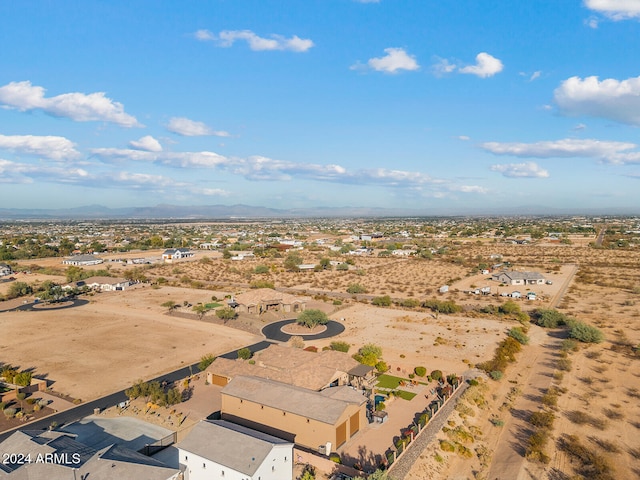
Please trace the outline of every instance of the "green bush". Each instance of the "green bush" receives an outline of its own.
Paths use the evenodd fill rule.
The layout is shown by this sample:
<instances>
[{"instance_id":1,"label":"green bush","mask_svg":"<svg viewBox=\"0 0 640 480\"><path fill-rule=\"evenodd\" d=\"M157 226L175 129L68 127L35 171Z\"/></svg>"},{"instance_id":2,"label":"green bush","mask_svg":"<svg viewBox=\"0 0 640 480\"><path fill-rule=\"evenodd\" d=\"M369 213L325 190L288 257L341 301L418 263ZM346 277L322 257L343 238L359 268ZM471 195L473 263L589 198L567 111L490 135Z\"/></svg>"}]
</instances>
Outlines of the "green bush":
<instances>
[{"instance_id":1,"label":"green bush","mask_svg":"<svg viewBox=\"0 0 640 480\"><path fill-rule=\"evenodd\" d=\"M198 365L198 367L200 371L204 371L212 364L216 357L212 354L207 354L202 356L200 361Z\"/></svg>"},{"instance_id":2,"label":"green bush","mask_svg":"<svg viewBox=\"0 0 640 480\"><path fill-rule=\"evenodd\" d=\"M375 367L378 372L383 373L387 372L389 369L389 368L386 362L381 360L376 363Z\"/></svg>"},{"instance_id":3,"label":"green bush","mask_svg":"<svg viewBox=\"0 0 640 480\"><path fill-rule=\"evenodd\" d=\"M260 289L264 288L273 289L276 287L272 281L264 280L255 280L250 283L250 288L255 289Z\"/></svg>"},{"instance_id":4,"label":"green bush","mask_svg":"<svg viewBox=\"0 0 640 480\"><path fill-rule=\"evenodd\" d=\"M520 313L520 308L518 304L511 300L509 300L503 304L498 307L498 311L503 314L509 315L510 314L516 314Z\"/></svg>"},{"instance_id":5,"label":"green bush","mask_svg":"<svg viewBox=\"0 0 640 480\"><path fill-rule=\"evenodd\" d=\"M375 306L382 306L386 307L390 306L392 302L390 296L386 295L381 297L376 297L372 299L371 304Z\"/></svg>"},{"instance_id":6,"label":"green bush","mask_svg":"<svg viewBox=\"0 0 640 480\"><path fill-rule=\"evenodd\" d=\"M509 330L508 335L516 340L520 343L524 345L528 344L529 340L529 338L524 332L522 328L523 327L514 327Z\"/></svg>"},{"instance_id":7,"label":"green bush","mask_svg":"<svg viewBox=\"0 0 640 480\"><path fill-rule=\"evenodd\" d=\"M604 339L604 335L601 330L593 326L591 326L579 321L575 321L570 328L569 333L570 337L584 343L601 343Z\"/></svg>"},{"instance_id":8,"label":"green bush","mask_svg":"<svg viewBox=\"0 0 640 480\"><path fill-rule=\"evenodd\" d=\"M269 267L266 265L259 265L255 267L253 273L258 274L264 274L269 273Z\"/></svg>"},{"instance_id":9,"label":"green bush","mask_svg":"<svg viewBox=\"0 0 640 480\"><path fill-rule=\"evenodd\" d=\"M489 375L493 380L500 380L503 376L503 372L499 370L494 370L490 372Z\"/></svg>"},{"instance_id":10,"label":"green bush","mask_svg":"<svg viewBox=\"0 0 640 480\"><path fill-rule=\"evenodd\" d=\"M333 350L343 352L348 352L350 348L350 344L346 342L342 341L332 341L330 344L330 348Z\"/></svg>"},{"instance_id":11,"label":"green bush","mask_svg":"<svg viewBox=\"0 0 640 480\"><path fill-rule=\"evenodd\" d=\"M366 293L366 290L362 285L358 284L350 284L347 288L347 293L354 294L359 294Z\"/></svg>"},{"instance_id":12,"label":"green bush","mask_svg":"<svg viewBox=\"0 0 640 480\"><path fill-rule=\"evenodd\" d=\"M237 353L239 359L248 360L253 356L252 352L247 348L245 347L238 350Z\"/></svg>"},{"instance_id":13,"label":"green bush","mask_svg":"<svg viewBox=\"0 0 640 480\"><path fill-rule=\"evenodd\" d=\"M430 377L432 380L437 381L441 381L443 378L443 374L441 370L435 370L431 372Z\"/></svg>"},{"instance_id":14,"label":"green bush","mask_svg":"<svg viewBox=\"0 0 640 480\"><path fill-rule=\"evenodd\" d=\"M418 366L414 368L414 372L417 376L422 377L423 377L426 375L427 371L425 367L421 366Z\"/></svg>"}]
</instances>

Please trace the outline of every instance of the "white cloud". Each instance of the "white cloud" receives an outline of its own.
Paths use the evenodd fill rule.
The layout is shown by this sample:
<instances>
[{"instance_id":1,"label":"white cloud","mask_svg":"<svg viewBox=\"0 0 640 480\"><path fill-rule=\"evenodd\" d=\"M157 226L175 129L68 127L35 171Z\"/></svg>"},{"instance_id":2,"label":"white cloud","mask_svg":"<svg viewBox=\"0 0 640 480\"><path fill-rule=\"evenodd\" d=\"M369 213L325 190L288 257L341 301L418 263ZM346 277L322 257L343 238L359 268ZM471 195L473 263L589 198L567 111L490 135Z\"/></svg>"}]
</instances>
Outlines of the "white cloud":
<instances>
[{"instance_id":1,"label":"white cloud","mask_svg":"<svg viewBox=\"0 0 640 480\"><path fill-rule=\"evenodd\" d=\"M626 142L608 141L604 141L589 139L562 139L554 141L542 141L531 143L515 143L487 142L479 145L485 150L498 155L508 155L522 157L552 158L555 157L604 157L624 151L630 150L636 148L635 144Z\"/></svg>"},{"instance_id":2,"label":"white cloud","mask_svg":"<svg viewBox=\"0 0 640 480\"><path fill-rule=\"evenodd\" d=\"M640 1L636 0L584 0L584 4L588 8L604 15L613 20L621 20L640 17Z\"/></svg>"},{"instance_id":3,"label":"white cloud","mask_svg":"<svg viewBox=\"0 0 640 480\"><path fill-rule=\"evenodd\" d=\"M529 78L529 81L533 81L541 77L542 72L540 71L534 71Z\"/></svg>"},{"instance_id":4,"label":"white cloud","mask_svg":"<svg viewBox=\"0 0 640 480\"><path fill-rule=\"evenodd\" d=\"M440 77L453 72L459 67L448 60L443 58L436 57L438 61L431 66L431 70L435 76Z\"/></svg>"},{"instance_id":5,"label":"white cloud","mask_svg":"<svg viewBox=\"0 0 640 480\"><path fill-rule=\"evenodd\" d=\"M482 78L490 77L502 71L504 66L500 60L485 52L481 52L476 57L476 64L474 65L459 68L459 72L465 74L472 74Z\"/></svg>"},{"instance_id":6,"label":"white cloud","mask_svg":"<svg viewBox=\"0 0 640 480\"><path fill-rule=\"evenodd\" d=\"M469 141L470 139L470 137L465 135L459 135L457 138L462 141Z\"/></svg>"},{"instance_id":7,"label":"white cloud","mask_svg":"<svg viewBox=\"0 0 640 480\"><path fill-rule=\"evenodd\" d=\"M581 115L605 118L626 124L635 125L640 125L640 77L635 77L620 81L615 79L605 79L600 81L597 76L591 76L583 79L575 76L564 81L554 92L554 100L562 114L570 116L581 116Z\"/></svg>"},{"instance_id":8,"label":"white cloud","mask_svg":"<svg viewBox=\"0 0 640 480\"><path fill-rule=\"evenodd\" d=\"M159 152L163 150L162 146L159 141L150 135L141 137L139 140L133 140L128 143L133 148L140 150L148 151L153 152Z\"/></svg>"},{"instance_id":9,"label":"white cloud","mask_svg":"<svg viewBox=\"0 0 640 480\"><path fill-rule=\"evenodd\" d=\"M383 50L387 54L382 57L375 57L368 60L367 64L368 68L378 71L395 74L402 70L414 71L419 69L420 67L414 55L409 55L403 48L387 48ZM363 67L361 64L356 64L351 67L351 69L359 69Z\"/></svg>"},{"instance_id":10,"label":"white cloud","mask_svg":"<svg viewBox=\"0 0 640 480\"><path fill-rule=\"evenodd\" d=\"M197 40L204 41L213 41L222 47L231 47L236 41L241 40L246 41L252 51L265 51L274 50L300 52L306 52L314 46L314 42L309 39L303 39L295 35L289 38L275 34L270 35L269 38L261 37L249 30L236 30L232 31L228 30L222 31L217 35L210 31L206 30L198 30L194 35Z\"/></svg>"},{"instance_id":11,"label":"white cloud","mask_svg":"<svg viewBox=\"0 0 640 480\"><path fill-rule=\"evenodd\" d=\"M184 117L172 117L166 127L170 131L179 135L186 136L209 136L230 137L229 133L225 131L216 131L212 129L204 123L191 120Z\"/></svg>"},{"instance_id":12,"label":"white cloud","mask_svg":"<svg viewBox=\"0 0 640 480\"><path fill-rule=\"evenodd\" d=\"M0 88L0 103L9 108L16 109L21 111L40 110L52 116L69 118L75 121L103 121L113 123L125 127L141 126L134 117L124 112L123 105L106 97L104 92L99 92L88 94L75 92L63 94L52 97L45 98L45 88L38 86L33 86L29 80L20 82L12 82Z\"/></svg>"},{"instance_id":13,"label":"white cloud","mask_svg":"<svg viewBox=\"0 0 640 480\"><path fill-rule=\"evenodd\" d=\"M490 170L502 173L504 177L515 178L549 178L549 172L541 168L534 162L526 162L524 163L500 164L492 165Z\"/></svg>"},{"instance_id":14,"label":"white cloud","mask_svg":"<svg viewBox=\"0 0 640 480\"><path fill-rule=\"evenodd\" d=\"M543 141L531 143L511 143L487 142L479 145L484 150L497 155L507 155L528 158L595 158L609 163L618 164L636 163L640 162L640 152L634 151L638 149L638 145L630 142L604 141L589 139L563 139L554 141Z\"/></svg>"},{"instance_id":15,"label":"white cloud","mask_svg":"<svg viewBox=\"0 0 640 480\"><path fill-rule=\"evenodd\" d=\"M581 131L586 129L587 127L587 125L583 123L580 123L575 126L574 126L572 130L577 131Z\"/></svg>"},{"instance_id":16,"label":"white cloud","mask_svg":"<svg viewBox=\"0 0 640 480\"><path fill-rule=\"evenodd\" d=\"M75 148L75 144L66 138L58 136L46 136L18 135L10 136L0 135L0 149L5 149L13 152L43 157L55 160L73 159L77 158L81 155Z\"/></svg>"}]
</instances>

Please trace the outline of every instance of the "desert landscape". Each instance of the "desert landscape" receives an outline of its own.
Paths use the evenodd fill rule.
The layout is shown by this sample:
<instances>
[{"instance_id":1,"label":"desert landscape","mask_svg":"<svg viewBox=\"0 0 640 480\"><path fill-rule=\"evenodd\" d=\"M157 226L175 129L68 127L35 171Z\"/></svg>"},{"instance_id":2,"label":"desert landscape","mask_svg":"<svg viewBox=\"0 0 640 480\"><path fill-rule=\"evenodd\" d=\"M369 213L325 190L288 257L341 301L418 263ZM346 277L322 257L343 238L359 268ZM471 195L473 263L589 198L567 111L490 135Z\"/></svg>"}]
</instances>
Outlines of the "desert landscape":
<instances>
[{"instance_id":1,"label":"desert landscape","mask_svg":"<svg viewBox=\"0 0 640 480\"><path fill-rule=\"evenodd\" d=\"M594 248L595 236L580 235L567 244L543 241L523 244L478 240L430 240L438 254L402 257L382 255L385 240L373 245L370 255L348 256L324 249L306 248L296 252L304 264L320 264L325 257L348 268L317 268L311 271L291 271L286 265L287 254L232 260L220 252L199 251L194 257L182 261L138 266L110 260L144 257L159 259L163 250L104 254L105 263L85 269L118 277L136 277L144 280L125 291L89 294L87 306L35 311L9 311L26 300L16 299L0 303L0 361L33 369L35 374L49 378L55 391L85 401L197 361L205 354L217 355L260 341L260 327L288 316L284 314L242 315L224 325L209 321L214 312L196 315L191 306L231 297L255 287L279 289L306 298L308 308L318 308L346 327L338 337L305 342L305 347L327 348L335 339L349 344L353 353L369 342L380 346L390 373L407 378L418 365L475 379L440 433L419 456L406 479L505 479L636 478L640 473L640 452L635 441L640 427L638 348L640 341L640 253L633 249ZM569 340L567 328L544 328L528 321L537 309L552 309L599 329L604 335L604 342L586 344ZM489 360L514 327L525 329L528 339L500 379L492 379L476 367ZM16 280L37 285L47 281L65 283L65 269L58 258L17 260ZM478 266L507 263L512 271L537 271L551 282L523 287L500 284ZM456 313L441 313L429 307L429 301L451 302L460 308ZM513 299L499 295L516 289L536 292L537 300ZM508 302L516 305L514 314L502 314L500 308ZM489 296L468 293L484 286L492 288ZM0 295L6 295L11 282L0 283ZM176 305L172 315L165 305L170 301ZM446 293L438 292L443 285L450 287ZM347 238L334 235L329 241Z\"/></svg>"}]
</instances>

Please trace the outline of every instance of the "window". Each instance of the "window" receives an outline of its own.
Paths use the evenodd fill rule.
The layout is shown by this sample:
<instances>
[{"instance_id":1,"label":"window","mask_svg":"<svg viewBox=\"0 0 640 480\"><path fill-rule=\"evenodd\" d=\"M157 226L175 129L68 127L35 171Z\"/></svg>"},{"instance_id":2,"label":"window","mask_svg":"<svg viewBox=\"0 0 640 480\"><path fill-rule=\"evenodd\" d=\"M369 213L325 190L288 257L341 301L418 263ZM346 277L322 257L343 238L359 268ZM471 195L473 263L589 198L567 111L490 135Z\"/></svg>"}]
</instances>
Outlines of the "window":
<instances>
[{"instance_id":1,"label":"window","mask_svg":"<svg viewBox=\"0 0 640 480\"><path fill-rule=\"evenodd\" d=\"M203 469L206 469L206 463L203 463L202 466Z\"/></svg>"}]
</instances>

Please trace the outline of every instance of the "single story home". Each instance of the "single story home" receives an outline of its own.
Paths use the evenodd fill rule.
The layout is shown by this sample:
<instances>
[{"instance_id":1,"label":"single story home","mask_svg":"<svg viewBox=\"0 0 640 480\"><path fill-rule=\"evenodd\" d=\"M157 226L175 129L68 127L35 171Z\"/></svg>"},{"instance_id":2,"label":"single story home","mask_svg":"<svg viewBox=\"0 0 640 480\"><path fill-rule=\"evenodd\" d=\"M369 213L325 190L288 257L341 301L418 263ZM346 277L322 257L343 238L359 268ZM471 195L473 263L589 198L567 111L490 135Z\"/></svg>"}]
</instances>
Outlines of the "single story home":
<instances>
[{"instance_id":1,"label":"single story home","mask_svg":"<svg viewBox=\"0 0 640 480\"><path fill-rule=\"evenodd\" d=\"M492 275L492 279L508 285L541 285L545 283L545 277L541 274L537 272L504 271Z\"/></svg>"},{"instance_id":2,"label":"single story home","mask_svg":"<svg viewBox=\"0 0 640 480\"><path fill-rule=\"evenodd\" d=\"M330 387L319 392L267 379L247 376L236 376L221 390L222 400L221 414L223 419L285 439L303 447L316 450L322 449L328 454L343 445L367 423L366 409L367 405L367 398L349 386Z\"/></svg>"},{"instance_id":3,"label":"single story home","mask_svg":"<svg viewBox=\"0 0 640 480\"><path fill-rule=\"evenodd\" d=\"M306 300L300 298L292 295L267 288L255 289L235 296L230 304L239 313L260 314L269 311L277 311L289 313L292 312L299 312L305 310L306 306Z\"/></svg>"},{"instance_id":4,"label":"single story home","mask_svg":"<svg viewBox=\"0 0 640 480\"><path fill-rule=\"evenodd\" d=\"M228 480L293 480L293 443L249 428L222 420L207 421L203 420L196 425L181 443L177 445L179 452L179 463L184 471L184 480L206 480L216 478Z\"/></svg>"},{"instance_id":5,"label":"single story home","mask_svg":"<svg viewBox=\"0 0 640 480\"><path fill-rule=\"evenodd\" d=\"M162 256L162 260L166 262L170 262L174 260L177 260L192 257L195 255L187 248L171 248L173 249L168 249L163 252Z\"/></svg>"},{"instance_id":6,"label":"single story home","mask_svg":"<svg viewBox=\"0 0 640 480\"><path fill-rule=\"evenodd\" d=\"M85 286L93 290L106 291L117 291L125 289L131 285L131 281L123 278L109 277L98 276L94 276L83 280Z\"/></svg>"},{"instance_id":7,"label":"single story home","mask_svg":"<svg viewBox=\"0 0 640 480\"><path fill-rule=\"evenodd\" d=\"M346 353L332 350L324 350L316 353L275 344L254 354L253 364L242 360L219 357L206 369L208 383L216 385L225 386L236 376L252 376L269 379L312 390L319 391L334 386L349 385L361 390L370 390L375 382L374 367L362 365Z\"/></svg>"},{"instance_id":8,"label":"single story home","mask_svg":"<svg viewBox=\"0 0 640 480\"><path fill-rule=\"evenodd\" d=\"M87 266L101 264L104 260L100 258L95 255L85 254L76 255L66 258L61 262L66 265L81 266Z\"/></svg>"}]
</instances>

